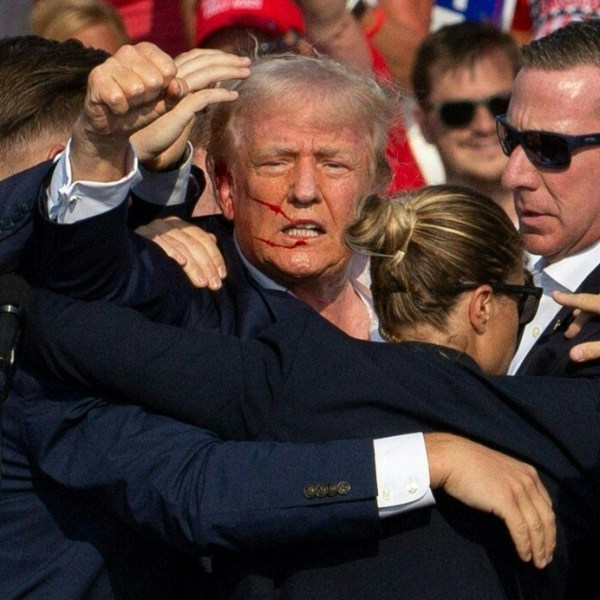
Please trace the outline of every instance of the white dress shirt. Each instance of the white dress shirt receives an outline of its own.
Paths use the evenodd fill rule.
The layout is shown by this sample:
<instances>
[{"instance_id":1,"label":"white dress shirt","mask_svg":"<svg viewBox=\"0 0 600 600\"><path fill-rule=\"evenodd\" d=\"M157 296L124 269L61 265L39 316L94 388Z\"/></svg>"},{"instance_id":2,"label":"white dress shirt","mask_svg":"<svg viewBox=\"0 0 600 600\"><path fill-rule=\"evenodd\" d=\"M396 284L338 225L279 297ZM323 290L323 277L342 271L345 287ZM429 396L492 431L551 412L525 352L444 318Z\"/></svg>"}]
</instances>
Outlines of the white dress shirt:
<instances>
[{"instance_id":1,"label":"white dress shirt","mask_svg":"<svg viewBox=\"0 0 600 600\"><path fill-rule=\"evenodd\" d=\"M575 292L585 279L600 263L600 241L577 254L567 257L553 264L548 264L542 256L536 261L532 269L535 285L543 288L543 293L536 316L525 328L518 348L509 368L509 374L515 374L519 367L538 339L559 312L562 307L551 298L552 291Z\"/></svg>"}]
</instances>

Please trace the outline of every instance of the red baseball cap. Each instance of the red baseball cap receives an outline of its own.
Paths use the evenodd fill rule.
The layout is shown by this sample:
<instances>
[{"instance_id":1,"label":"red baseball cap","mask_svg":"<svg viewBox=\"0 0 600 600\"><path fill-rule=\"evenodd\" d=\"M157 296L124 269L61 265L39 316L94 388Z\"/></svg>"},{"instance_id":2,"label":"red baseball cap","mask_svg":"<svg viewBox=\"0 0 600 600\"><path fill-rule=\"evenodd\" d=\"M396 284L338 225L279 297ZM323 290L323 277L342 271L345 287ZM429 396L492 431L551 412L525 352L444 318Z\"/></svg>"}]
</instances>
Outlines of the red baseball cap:
<instances>
[{"instance_id":1,"label":"red baseball cap","mask_svg":"<svg viewBox=\"0 0 600 600\"><path fill-rule=\"evenodd\" d=\"M207 37L220 29L237 26L254 28L277 37L293 29L304 35L305 29L303 13L293 0L200 0L197 11L196 26L196 45L200 45Z\"/></svg>"}]
</instances>

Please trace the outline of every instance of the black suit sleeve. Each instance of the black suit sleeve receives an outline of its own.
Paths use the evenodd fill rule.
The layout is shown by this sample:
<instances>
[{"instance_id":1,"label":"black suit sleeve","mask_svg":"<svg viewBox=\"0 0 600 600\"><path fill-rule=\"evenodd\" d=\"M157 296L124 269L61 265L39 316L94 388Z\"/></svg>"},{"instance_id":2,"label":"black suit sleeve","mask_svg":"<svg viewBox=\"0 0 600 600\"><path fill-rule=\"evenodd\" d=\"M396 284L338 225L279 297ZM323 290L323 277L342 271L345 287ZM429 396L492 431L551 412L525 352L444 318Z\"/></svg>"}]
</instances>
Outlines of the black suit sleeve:
<instances>
[{"instance_id":1,"label":"black suit sleeve","mask_svg":"<svg viewBox=\"0 0 600 600\"><path fill-rule=\"evenodd\" d=\"M24 338L23 364L31 371L39 375L50 375L67 385L75 384L82 389L97 389L117 397L133 399L144 407L211 430L228 439L252 439L262 427L284 376L280 354L276 346L254 341L242 341L238 338L208 331L192 331L152 322L135 311L118 307L107 301L85 303L43 290L35 290L32 310ZM303 320L310 312L309 308L300 306L291 326L302 336ZM247 401L251 388L252 402Z\"/></svg>"},{"instance_id":2,"label":"black suit sleeve","mask_svg":"<svg viewBox=\"0 0 600 600\"><path fill-rule=\"evenodd\" d=\"M299 444L243 442L223 442L213 433L128 405L115 405L104 400L75 394L51 396L21 371L7 407L7 416L18 415L14 420L15 435L23 436L28 452L44 475L141 531L188 553L210 552L216 549L238 550L283 546L318 540L327 541L379 535L372 441L366 439L317 444ZM342 493L322 498L308 497L303 491L308 484L329 483L348 482Z\"/></svg>"}]
</instances>

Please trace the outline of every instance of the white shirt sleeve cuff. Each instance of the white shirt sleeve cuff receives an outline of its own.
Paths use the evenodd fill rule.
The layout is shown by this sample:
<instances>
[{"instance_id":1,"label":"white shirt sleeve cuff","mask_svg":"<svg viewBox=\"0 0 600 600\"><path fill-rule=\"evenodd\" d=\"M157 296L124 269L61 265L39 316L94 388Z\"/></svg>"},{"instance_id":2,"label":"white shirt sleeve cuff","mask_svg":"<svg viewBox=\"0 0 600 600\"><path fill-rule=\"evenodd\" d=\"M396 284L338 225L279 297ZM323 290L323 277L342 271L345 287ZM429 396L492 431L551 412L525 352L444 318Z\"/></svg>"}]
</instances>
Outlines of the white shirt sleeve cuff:
<instances>
[{"instance_id":1,"label":"white shirt sleeve cuff","mask_svg":"<svg viewBox=\"0 0 600 600\"><path fill-rule=\"evenodd\" d=\"M375 467L378 490L377 502L380 516L384 517L406 511L431 505L435 502L430 487L429 469L424 439L422 433L416 433L383 438L374 440Z\"/></svg>"},{"instance_id":2,"label":"white shirt sleeve cuff","mask_svg":"<svg viewBox=\"0 0 600 600\"><path fill-rule=\"evenodd\" d=\"M139 167L143 180L135 185L134 191L137 196L147 202L158 205L165 206L170 206L182 204L186 201L186 195L192 163L193 153L193 146L188 142L184 159L179 167L171 171L152 171L145 169L142 164Z\"/></svg>"},{"instance_id":3,"label":"white shirt sleeve cuff","mask_svg":"<svg viewBox=\"0 0 600 600\"><path fill-rule=\"evenodd\" d=\"M49 219L58 223L69 224L104 213L119 205L126 200L132 187L142 178L139 172L137 158L131 146L128 161L128 174L119 180L112 182L78 181L73 182L70 161L70 154L71 142L69 141L64 151L59 156L47 194L47 208Z\"/></svg>"}]
</instances>

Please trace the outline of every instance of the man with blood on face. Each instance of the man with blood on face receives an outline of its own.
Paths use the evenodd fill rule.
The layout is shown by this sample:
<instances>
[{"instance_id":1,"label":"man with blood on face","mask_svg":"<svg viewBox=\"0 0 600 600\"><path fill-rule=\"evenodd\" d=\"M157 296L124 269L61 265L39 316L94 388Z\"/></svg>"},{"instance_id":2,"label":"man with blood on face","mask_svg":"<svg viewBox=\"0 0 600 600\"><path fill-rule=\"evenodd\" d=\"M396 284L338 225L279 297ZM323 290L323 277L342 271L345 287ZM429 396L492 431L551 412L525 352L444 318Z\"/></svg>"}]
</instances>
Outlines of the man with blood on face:
<instances>
[{"instance_id":1,"label":"man with blood on face","mask_svg":"<svg viewBox=\"0 0 600 600\"><path fill-rule=\"evenodd\" d=\"M372 313L366 292L352 275L361 269L342 240L342 232L354 214L356 202L366 194L381 192L389 180L390 170L384 152L388 126L394 115L394 104L383 89L373 81L332 61L315 60L290 55L273 61L263 61L253 66L253 76L238 85L239 97L237 102L212 106L208 152L214 162L216 182L223 215L235 222L235 239L244 258L263 275L311 305L324 316L354 337L368 339L373 337ZM281 92L273 93L275 83Z\"/></svg>"}]
</instances>

